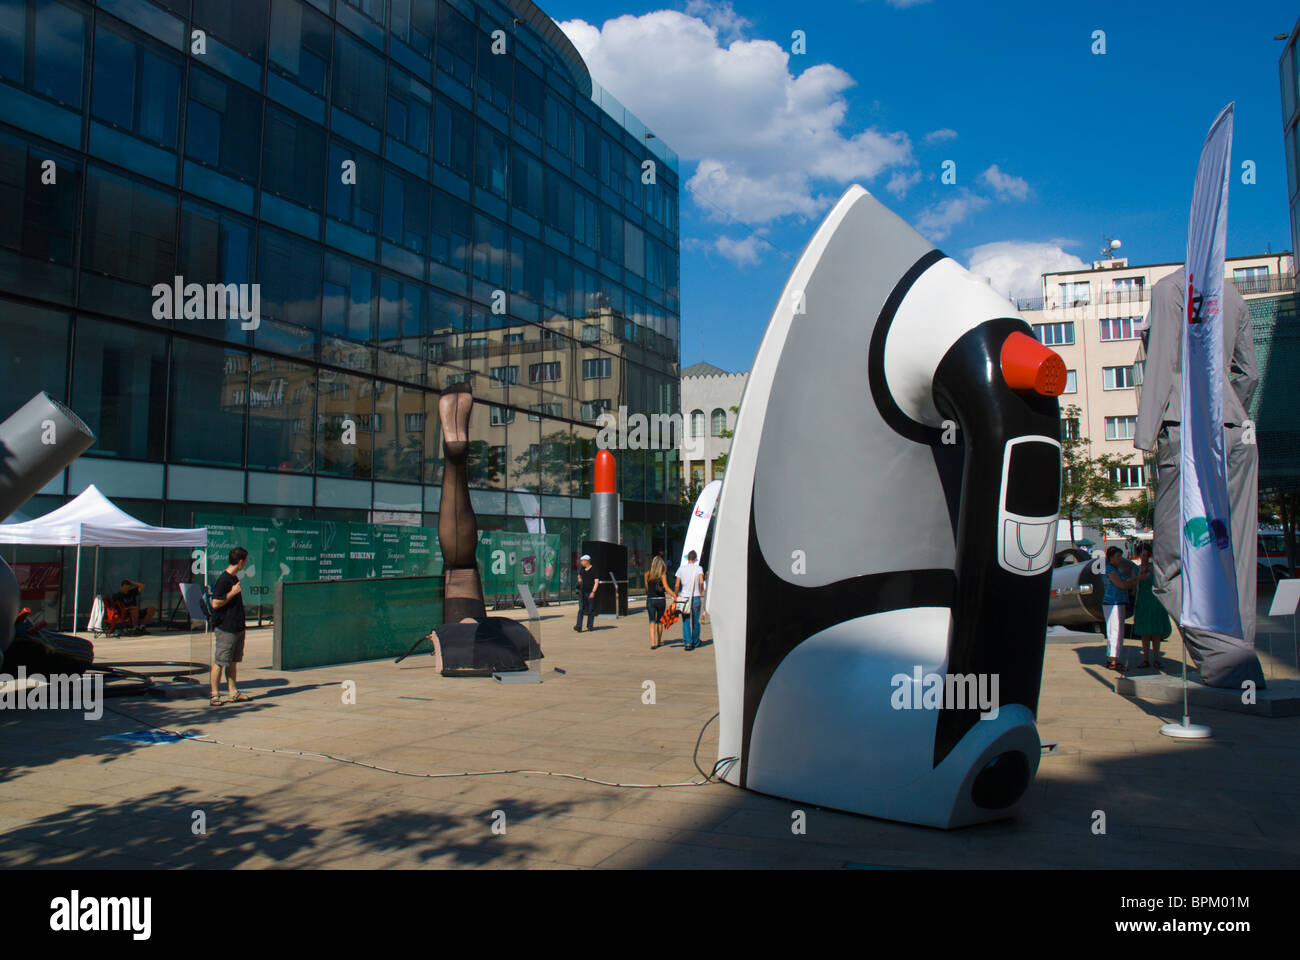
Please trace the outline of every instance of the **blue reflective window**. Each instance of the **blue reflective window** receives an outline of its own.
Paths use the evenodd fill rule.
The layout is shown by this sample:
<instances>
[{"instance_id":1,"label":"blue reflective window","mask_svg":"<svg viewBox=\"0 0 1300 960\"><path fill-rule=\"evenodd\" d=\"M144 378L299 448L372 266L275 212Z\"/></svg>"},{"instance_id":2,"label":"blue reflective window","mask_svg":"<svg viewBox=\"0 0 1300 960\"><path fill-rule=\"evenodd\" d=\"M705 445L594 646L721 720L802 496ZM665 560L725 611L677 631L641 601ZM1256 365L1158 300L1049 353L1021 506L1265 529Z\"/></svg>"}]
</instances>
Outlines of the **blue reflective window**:
<instances>
[{"instance_id":1,"label":"blue reflective window","mask_svg":"<svg viewBox=\"0 0 1300 960\"><path fill-rule=\"evenodd\" d=\"M332 25L328 18L300 0L273 0L271 14L269 67L275 72L294 80L310 91L321 96L325 95L332 54Z\"/></svg>"},{"instance_id":2,"label":"blue reflective window","mask_svg":"<svg viewBox=\"0 0 1300 960\"><path fill-rule=\"evenodd\" d=\"M529 131L538 136L542 136L542 120L545 109L544 103L545 87L541 79L520 64L516 64L514 83L514 117L516 122Z\"/></svg>"},{"instance_id":3,"label":"blue reflective window","mask_svg":"<svg viewBox=\"0 0 1300 960\"><path fill-rule=\"evenodd\" d=\"M624 235L623 218L612 208L605 206L601 206L599 219L600 231L600 238L599 251L601 255L613 261L621 263L623 259L623 251Z\"/></svg>"},{"instance_id":4,"label":"blue reflective window","mask_svg":"<svg viewBox=\"0 0 1300 960\"><path fill-rule=\"evenodd\" d=\"M325 130L294 114L273 105L267 105L263 150L263 185L264 189L314 210L320 210L322 206L321 186L324 179Z\"/></svg>"},{"instance_id":5,"label":"blue reflective window","mask_svg":"<svg viewBox=\"0 0 1300 960\"><path fill-rule=\"evenodd\" d=\"M335 61L333 103L372 126L378 126L383 113L385 88L385 60L360 42L340 31L335 35Z\"/></svg>"},{"instance_id":6,"label":"blue reflective window","mask_svg":"<svg viewBox=\"0 0 1300 960\"><path fill-rule=\"evenodd\" d=\"M513 293L518 293L536 302L542 302L544 289L545 259L542 245L538 242L518 233L511 233L511 271L510 288Z\"/></svg>"},{"instance_id":7,"label":"blue reflective window","mask_svg":"<svg viewBox=\"0 0 1300 960\"><path fill-rule=\"evenodd\" d=\"M258 146L261 135L262 98L243 87L216 74L195 67L191 69L186 125L186 156L246 182L256 182L259 161Z\"/></svg>"},{"instance_id":8,"label":"blue reflective window","mask_svg":"<svg viewBox=\"0 0 1300 960\"><path fill-rule=\"evenodd\" d=\"M469 205L439 190L434 190L432 212L432 240L430 254L432 258L455 269L466 270L471 237L471 213Z\"/></svg>"},{"instance_id":9,"label":"blue reflective window","mask_svg":"<svg viewBox=\"0 0 1300 960\"><path fill-rule=\"evenodd\" d=\"M570 181L563 175L548 167L545 171L545 221L548 226L568 236L573 233L574 197L574 189Z\"/></svg>"},{"instance_id":10,"label":"blue reflective window","mask_svg":"<svg viewBox=\"0 0 1300 960\"><path fill-rule=\"evenodd\" d=\"M580 167L593 177L600 177L601 144L602 139L597 126L583 116L576 117L574 158Z\"/></svg>"},{"instance_id":11,"label":"blue reflective window","mask_svg":"<svg viewBox=\"0 0 1300 960\"><path fill-rule=\"evenodd\" d=\"M381 25L385 23L387 7L387 0L341 0L346 4L362 12L368 17Z\"/></svg>"},{"instance_id":12,"label":"blue reflective window","mask_svg":"<svg viewBox=\"0 0 1300 960\"><path fill-rule=\"evenodd\" d=\"M439 69L449 74L466 86L470 86L473 80L477 31L472 23L459 14L446 2L438 2L437 27L438 48L437 65Z\"/></svg>"},{"instance_id":13,"label":"blue reflective window","mask_svg":"<svg viewBox=\"0 0 1300 960\"><path fill-rule=\"evenodd\" d=\"M430 292L430 333L447 332L462 332L468 329L469 306L466 300L435 289Z\"/></svg>"},{"instance_id":14,"label":"blue reflective window","mask_svg":"<svg viewBox=\"0 0 1300 960\"><path fill-rule=\"evenodd\" d=\"M321 247L306 240L262 226L259 233L258 279L261 286L261 303L263 316L310 329L319 328L321 308L322 268Z\"/></svg>"},{"instance_id":15,"label":"blue reflective window","mask_svg":"<svg viewBox=\"0 0 1300 960\"><path fill-rule=\"evenodd\" d=\"M387 122L387 133L392 138L427 156L429 152L433 96L429 88L401 70L391 66L389 76Z\"/></svg>"},{"instance_id":16,"label":"blue reflective window","mask_svg":"<svg viewBox=\"0 0 1300 960\"><path fill-rule=\"evenodd\" d=\"M429 186L425 181L399 173L391 168L385 171L383 237L390 242L419 253L425 252L430 231L429 216Z\"/></svg>"},{"instance_id":17,"label":"blue reflective window","mask_svg":"<svg viewBox=\"0 0 1300 960\"><path fill-rule=\"evenodd\" d=\"M259 62L264 59L266 52L268 13L268 0L193 0L193 25L205 31L239 52Z\"/></svg>"},{"instance_id":18,"label":"blue reflective window","mask_svg":"<svg viewBox=\"0 0 1300 960\"><path fill-rule=\"evenodd\" d=\"M504 288L506 281L506 230L504 226L487 216L475 214L474 276L499 288Z\"/></svg>"},{"instance_id":19,"label":"blue reflective window","mask_svg":"<svg viewBox=\"0 0 1300 960\"><path fill-rule=\"evenodd\" d=\"M72 406L95 433L95 443L89 450L93 455L157 461L163 460L167 404L167 338L152 332L78 316L76 323L76 349L73 364Z\"/></svg>"},{"instance_id":20,"label":"blue reflective window","mask_svg":"<svg viewBox=\"0 0 1300 960\"><path fill-rule=\"evenodd\" d=\"M382 178L382 165L378 159L342 141L335 140L331 142L328 172L327 208L329 216L373 234L378 232ZM356 182L345 182L345 163L350 161L355 164L355 175L346 178Z\"/></svg>"},{"instance_id":21,"label":"blue reflective window","mask_svg":"<svg viewBox=\"0 0 1300 960\"><path fill-rule=\"evenodd\" d=\"M82 268L152 286L176 275L176 199L174 194L154 189L134 180L91 167L88 175L83 230Z\"/></svg>"},{"instance_id":22,"label":"blue reflective window","mask_svg":"<svg viewBox=\"0 0 1300 960\"><path fill-rule=\"evenodd\" d=\"M513 162L511 195L513 204L533 217L540 220L543 215L543 176L541 162L516 146L513 151Z\"/></svg>"},{"instance_id":23,"label":"blue reflective window","mask_svg":"<svg viewBox=\"0 0 1300 960\"><path fill-rule=\"evenodd\" d=\"M476 183L479 188L485 189L503 198L507 196L509 144L507 138L481 122L478 126L478 137L476 147Z\"/></svg>"},{"instance_id":24,"label":"blue reflective window","mask_svg":"<svg viewBox=\"0 0 1300 960\"><path fill-rule=\"evenodd\" d=\"M323 290L323 306L321 328L323 332L359 342L369 341L372 336L373 307L376 300L376 277L374 271L360 264L333 254L326 254Z\"/></svg>"},{"instance_id":25,"label":"blue reflective window","mask_svg":"<svg viewBox=\"0 0 1300 960\"><path fill-rule=\"evenodd\" d=\"M599 208L594 198L579 189L574 189L573 194L574 198L573 235L575 241L596 250L598 237L597 222L597 212Z\"/></svg>"},{"instance_id":26,"label":"blue reflective window","mask_svg":"<svg viewBox=\"0 0 1300 960\"><path fill-rule=\"evenodd\" d=\"M0 133L0 204L7 214L0 217L0 247L16 250L42 264L56 263L70 265L73 260L77 210L81 186L81 164L60 155L52 157L49 151ZM55 158L58 168L58 185L42 184L42 162Z\"/></svg>"},{"instance_id":27,"label":"blue reflective window","mask_svg":"<svg viewBox=\"0 0 1300 960\"><path fill-rule=\"evenodd\" d=\"M378 337L382 345L392 347L395 341L417 338L424 334L424 291L421 285L387 276L381 278L379 330ZM410 352L404 348L400 352Z\"/></svg>"},{"instance_id":28,"label":"blue reflective window","mask_svg":"<svg viewBox=\"0 0 1300 960\"><path fill-rule=\"evenodd\" d=\"M171 409L186 414L172 417L168 460L172 462L236 467L243 466L245 415L248 397L249 356L245 352L196 342L182 337L175 337L172 352Z\"/></svg>"},{"instance_id":29,"label":"blue reflective window","mask_svg":"<svg viewBox=\"0 0 1300 960\"><path fill-rule=\"evenodd\" d=\"M474 119L472 115L444 97L439 97L436 102L433 141L433 154L435 161L468 180L472 175L473 157Z\"/></svg>"},{"instance_id":30,"label":"blue reflective window","mask_svg":"<svg viewBox=\"0 0 1300 960\"><path fill-rule=\"evenodd\" d=\"M233 284L254 282L254 255L253 228L248 222L217 209L187 200L182 209L179 255L179 271L187 282ZM173 325L178 328L189 328L208 336L241 342L246 336L240 325L243 319L233 307L239 305L228 301L227 316L224 322L218 318L192 319L174 318Z\"/></svg>"},{"instance_id":31,"label":"blue reflective window","mask_svg":"<svg viewBox=\"0 0 1300 960\"><path fill-rule=\"evenodd\" d=\"M64 104L79 107L82 101L82 80L87 28L87 16L79 10L53 0L29 3L24 0L0 0L0 76Z\"/></svg>"},{"instance_id":32,"label":"blue reflective window","mask_svg":"<svg viewBox=\"0 0 1300 960\"><path fill-rule=\"evenodd\" d=\"M402 40L418 53L429 59L434 59L434 44L436 33L436 5L425 0L392 0L390 30L392 34Z\"/></svg>"},{"instance_id":33,"label":"blue reflective window","mask_svg":"<svg viewBox=\"0 0 1300 960\"><path fill-rule=\"evenodd\" d=\"M573 285L573 266L570 260L547 246L545 253L544 304L550 310L564 317L570 316L571 292Z\"/></svg>"},{"instance_id":34,"label":"blue reflective window","mask_svg":"<svg viewBox=\"0 0 1300 960\"><path fill-rule=\"evenodd\" d=\"M571 129L573 125L573 111L569 105L552 92L547 90L545 108L546 118L546 139L548 144L566 157L571 157Z\"/></svg>"},{"instance_id":35,"label":"blue reflective window","mask_svg":"<svg viewBox=\"0 0 1300 960\"><path fill-rule=\"evenodd\" d=\"M100 26L96 31L96 43L92 107L92 114L99 119L170 149L175 149L177 144L181 71L179 59L173 54L138 43Z\"/></svg>"},{"instance_id":36,"label":"blue reflective window","mask_svg":"<svg viewBox=\"0 0 1300 960\"><path fill-rule=\"evenodd\" d=\"M510 50L510 39L507 33L503 46L495 42L490 34L500 28L491 22L481 19L481 30L478 34L477 89L479 99L504 112L510 109L513 66L514 59ZM493 52L494 45L503 52Z\"/></svg>"}]
</instances>

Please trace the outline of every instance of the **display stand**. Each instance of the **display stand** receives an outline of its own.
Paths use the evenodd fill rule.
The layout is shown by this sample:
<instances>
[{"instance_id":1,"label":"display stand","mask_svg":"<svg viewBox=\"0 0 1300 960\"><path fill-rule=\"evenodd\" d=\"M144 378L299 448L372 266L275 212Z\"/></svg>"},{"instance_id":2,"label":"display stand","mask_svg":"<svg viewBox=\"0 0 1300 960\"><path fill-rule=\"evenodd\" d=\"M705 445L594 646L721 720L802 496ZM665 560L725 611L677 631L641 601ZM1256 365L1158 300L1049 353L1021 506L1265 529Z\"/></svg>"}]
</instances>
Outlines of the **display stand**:
<instances>
[{"instance_id":1,"label":"display stand","mask_svg":"<svg viewBox=\"0 0 1300 960\"><path fill-rule=\"evenodd\" d=\"M541 618L530 589L527 584L518 584L517 588L524 608L527 614L527 626L535 641L539 652L541 651ZM493 679L504 684L530 684L541 683L541 660L527 660L527 671L493 672Z\"/></svg>"}]
</instances>

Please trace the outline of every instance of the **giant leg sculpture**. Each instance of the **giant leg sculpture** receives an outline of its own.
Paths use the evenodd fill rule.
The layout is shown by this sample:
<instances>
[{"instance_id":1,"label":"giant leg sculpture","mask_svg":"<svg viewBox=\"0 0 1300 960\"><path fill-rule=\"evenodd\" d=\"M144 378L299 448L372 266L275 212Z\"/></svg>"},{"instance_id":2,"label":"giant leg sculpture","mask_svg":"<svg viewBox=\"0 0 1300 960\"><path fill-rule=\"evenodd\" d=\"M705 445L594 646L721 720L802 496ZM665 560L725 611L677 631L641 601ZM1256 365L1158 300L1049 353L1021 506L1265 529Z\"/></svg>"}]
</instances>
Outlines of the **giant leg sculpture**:
<instances>
[{"instance_id":1,"label":"giant leg sculpture","mask_svg":"<svg viewBox=\"0 0 1300 960\"><path fill-rule=\"evenodd\" d=\"M469 423L473 400L468 383L460 383L448 388L440 397L439 406L445 458L438 527L439 541L444 563L444 622L455 623L467 618L482 619L487 616L476 558L478 531L476 517L470 501L467 470L469 439Z\"/></svg>"}]
</instances>

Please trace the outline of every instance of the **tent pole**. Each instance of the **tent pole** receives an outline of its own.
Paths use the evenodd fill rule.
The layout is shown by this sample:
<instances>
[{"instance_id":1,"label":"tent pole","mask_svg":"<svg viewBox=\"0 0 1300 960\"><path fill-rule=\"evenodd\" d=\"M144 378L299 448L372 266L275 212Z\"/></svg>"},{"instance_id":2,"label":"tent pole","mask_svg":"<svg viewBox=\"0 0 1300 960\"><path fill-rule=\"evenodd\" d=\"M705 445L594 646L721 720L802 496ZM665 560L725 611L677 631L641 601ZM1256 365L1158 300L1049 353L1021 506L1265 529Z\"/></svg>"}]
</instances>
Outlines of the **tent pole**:
<instances>
[{"instance_id":1,"label":"tent pole","mask_svg":"<svg viewBox=\"0 0 1300 960\"><path fill-rule=\"evenodd\" d=\"M77 633L77 615L78 609L79 587L81 552L80 540L77 545L76 558L76 565L74 579L73 616L72 631L74 635Z\"/></svg>"}]
</instances>

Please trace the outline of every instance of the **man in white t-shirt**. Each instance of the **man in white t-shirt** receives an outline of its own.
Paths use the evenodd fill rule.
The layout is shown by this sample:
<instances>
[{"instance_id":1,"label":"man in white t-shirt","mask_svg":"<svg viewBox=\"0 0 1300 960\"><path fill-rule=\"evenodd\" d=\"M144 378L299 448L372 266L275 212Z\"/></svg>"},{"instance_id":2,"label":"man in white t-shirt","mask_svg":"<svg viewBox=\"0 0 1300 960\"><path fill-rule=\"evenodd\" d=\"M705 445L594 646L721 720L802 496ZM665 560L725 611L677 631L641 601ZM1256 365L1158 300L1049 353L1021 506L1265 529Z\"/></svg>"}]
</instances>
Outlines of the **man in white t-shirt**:
<instances>
[{"instance_id":1,"label":"man in white t-shirt","mask_svg":"<svg viewBox=\"0 0 1300 960\"><path fill-rule=\"evenodd\" d=\"M697 562L697 554L692 549L675 574L676 582L675 592L679 600L687 600L687 606L683 613L684 650L689 651L700 645L699 625L700 621L701 600L704 588L704 572Z\"/></svg>"}]
</instances>

